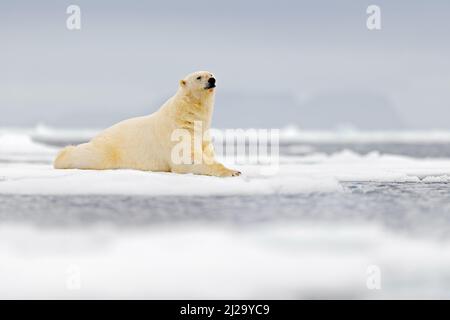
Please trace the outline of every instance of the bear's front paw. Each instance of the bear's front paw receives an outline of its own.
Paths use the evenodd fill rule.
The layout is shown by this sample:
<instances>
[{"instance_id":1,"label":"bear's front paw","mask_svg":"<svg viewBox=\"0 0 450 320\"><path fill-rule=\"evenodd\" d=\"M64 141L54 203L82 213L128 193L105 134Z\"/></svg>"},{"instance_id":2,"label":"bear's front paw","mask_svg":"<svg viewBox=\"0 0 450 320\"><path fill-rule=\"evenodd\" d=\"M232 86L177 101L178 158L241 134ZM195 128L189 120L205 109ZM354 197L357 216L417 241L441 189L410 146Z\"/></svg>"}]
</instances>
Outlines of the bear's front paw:
<instances>
[{"instance_id":1,"label":"bear's front paw","mask_svg":"<svg viewBox=\"0 0 450 320\"><path fill-rule=\"evenodd\" d=\"M241 172L236 170L233 170L227 169L223 171L221 175L223 177L231 177L240 176L241 174Z\"/></svg>"},{"instance_id":2,"label":"bear's front paw","mask_svg":"<svg viewBox=\"0 0 450 320\"><path fill-rule=\"evenodd\" d=\"M232 176L240 176L242 173L239 171L233 171Z\"/></svg>"}]
</instances>

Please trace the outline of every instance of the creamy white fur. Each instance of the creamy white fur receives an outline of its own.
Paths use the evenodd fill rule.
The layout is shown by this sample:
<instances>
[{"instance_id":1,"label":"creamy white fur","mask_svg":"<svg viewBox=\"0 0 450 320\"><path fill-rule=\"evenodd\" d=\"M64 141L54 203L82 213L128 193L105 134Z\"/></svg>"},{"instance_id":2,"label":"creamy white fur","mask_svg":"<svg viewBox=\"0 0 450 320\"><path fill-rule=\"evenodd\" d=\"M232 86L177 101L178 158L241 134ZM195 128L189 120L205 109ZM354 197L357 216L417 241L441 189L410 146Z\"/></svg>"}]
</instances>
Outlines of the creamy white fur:
<instances>
[{"instance_id":1,"label":"creamy white fur","mask_svg":"<svg viewBox=\"0 0 450 320\"><path fill-rule=\"evenodd\" d=\"M237 176L240 172L228 169L214 159L214 152L210 141L201 136L201 144L192 142L190 158L194 159L198 157L210 159L199 163L180 164L172 159L172 150L178 142L172 140L171 136L175 130L186 130L194 139L194 122L201 125L203 132L210 128L214 104L215 88L208 88L208 79L214 76L210 73L202 70L189 75L181 81L178 91L157 111L151 115L129 119L116 124L102 132L89 142L75 146L68 146L59 153L54 162L54 167L58 169L119 169L124 168L151 171L157 171L200 174L218 176Z\"/></svg>"}]
</instances>

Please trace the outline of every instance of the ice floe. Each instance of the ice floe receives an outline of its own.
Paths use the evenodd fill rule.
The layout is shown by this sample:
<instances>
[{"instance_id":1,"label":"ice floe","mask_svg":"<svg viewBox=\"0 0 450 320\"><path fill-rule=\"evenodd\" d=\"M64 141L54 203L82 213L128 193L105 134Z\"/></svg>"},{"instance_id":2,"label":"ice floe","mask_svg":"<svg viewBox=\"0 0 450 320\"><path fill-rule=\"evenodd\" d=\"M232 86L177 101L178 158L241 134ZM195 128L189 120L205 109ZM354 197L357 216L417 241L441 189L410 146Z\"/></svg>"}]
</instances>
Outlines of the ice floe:
<instances>
[{"instance_id":1,"label":"ice floe","mask_svg":"<svg viewBox=\"0 0 450 320\"><path fill-rule=\"evenodd\" d=\"M318 192L338 192L343 190L339 182L357 181L388 182L450 182L450 159L419 159L396 155L386 155L375 152L363 155L347 150L331 154L311 153L300 156L280 156L279 162L270 168L272 172L264 172L265 166L246 164L240 160L239 165L229 162L229 166L235 167L243 172L243 176L229 179L203 176L123 170L92 171L76 170L56 170L52 168L51 163L58 149L33 141L28 133L0 133L0 193L17 194L117 194L160 195L215 195L268 194L281 193L288 194Z\"/></svg>"}]
</instances>

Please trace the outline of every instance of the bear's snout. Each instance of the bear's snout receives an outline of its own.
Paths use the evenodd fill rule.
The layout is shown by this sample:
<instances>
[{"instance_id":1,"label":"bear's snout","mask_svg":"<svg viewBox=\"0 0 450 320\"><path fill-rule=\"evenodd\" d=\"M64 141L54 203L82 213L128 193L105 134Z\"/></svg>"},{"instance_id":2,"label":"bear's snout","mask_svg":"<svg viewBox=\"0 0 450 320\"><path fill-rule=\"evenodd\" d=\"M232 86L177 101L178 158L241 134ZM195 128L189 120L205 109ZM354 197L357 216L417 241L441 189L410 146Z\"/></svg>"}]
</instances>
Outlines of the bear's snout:
<instances>
[{"instance_id":1,"label":"bear's snout","mask_svg":"<svg viewBox=\"0 0 450 320\"><path fill-rule=\"evenodd\" d=\"M216 80L214 77L212 77L208 79L208 86L204 89L208 89L215 88L215 84Z\"/></svg>"}]
</instances>

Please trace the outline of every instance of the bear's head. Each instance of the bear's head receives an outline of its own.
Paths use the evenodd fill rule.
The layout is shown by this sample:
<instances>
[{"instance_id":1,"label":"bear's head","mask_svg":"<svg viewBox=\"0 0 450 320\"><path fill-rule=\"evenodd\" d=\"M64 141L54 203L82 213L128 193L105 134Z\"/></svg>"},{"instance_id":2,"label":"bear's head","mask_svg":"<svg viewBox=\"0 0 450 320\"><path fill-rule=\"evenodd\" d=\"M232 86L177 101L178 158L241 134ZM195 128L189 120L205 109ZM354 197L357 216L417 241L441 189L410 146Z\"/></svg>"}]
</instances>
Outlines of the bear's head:
<instances>
[{"instance_id":1,"label":"bear's head","mask_svg":"<svg viewBox=\"0 0 450 320\"><path fill-rule=\"evenodd\" d=\"M186 76L183 80L180 80L180 86L182 90L186 90L195 96L200 97L206 94L210 94L214 92L214 88L216 87L216 81L212 73L205 71L199 71L190 74Z\"/></svg>"}]
</instances>

